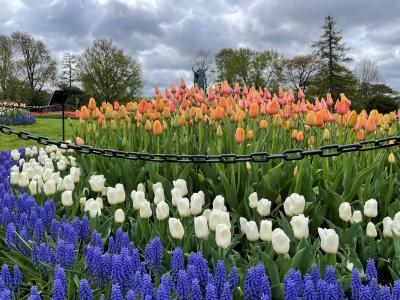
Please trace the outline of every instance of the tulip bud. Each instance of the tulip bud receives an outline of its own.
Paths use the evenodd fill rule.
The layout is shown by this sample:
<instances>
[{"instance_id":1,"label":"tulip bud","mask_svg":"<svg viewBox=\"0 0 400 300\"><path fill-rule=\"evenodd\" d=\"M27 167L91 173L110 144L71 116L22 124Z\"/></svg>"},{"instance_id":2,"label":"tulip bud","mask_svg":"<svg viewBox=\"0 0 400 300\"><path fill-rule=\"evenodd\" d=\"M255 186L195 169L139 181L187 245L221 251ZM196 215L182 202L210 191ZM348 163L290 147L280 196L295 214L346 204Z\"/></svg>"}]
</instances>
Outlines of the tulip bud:
<instances>
[{"instance_id":1,"label":"tulip bud","mask_svg":"<svg viewBox=\"0 0 400 300\"><path fill-rule=\"evenodd\" d=\"M249 201L249 207L252 208L256 208L258 204L258 197L257 192L254 192L250 194L248 199Z\"/></svg>"},{"instance_id":2,"label":"tulip bud","mask_svg":"<svg viewBox=\"0 0 400 300\"><path fill-rule=\"evenodd\" d=\"M19 181L19 172L11 172L10 177L10 183L13 185L18 185Z\"/></svg>"},{"instance_id":3,"label":"tulip bud","mask_svg":"<svg viewBox=\"0 0 400 300\"><path fill-rule=\"evenodd\" d=\"M150 202L146 201L145 201L140 204L139 213L140 218L150 218L152 216L152 212L150 204Z\"/></svg>"},{"instance_id":4,"label":"tulip bud","mask_svg":"<svg viewBox=\"0 0 400 300\"><path fill-rule=\"evenodd\" d=\"M230 229L227 225L223 224L218 224L216 227L216 232L215 237L217 246L222 248L224 249L228 248L231 243L231 234Z\"/></svg>"},{"instance_id":5,"label":"tulip bud","mask_svg":"<svg viewBox=\"0 0 400 300\"><path fill-rule=\"evenodd\" d=\"M48 196L55 194L56 190L56 184L55 180L49 179L44 185L44 193Z\"/></svg>"},{"instance_id":6,"label":"tulip bud","mask_svg":"<svg viewBox=\"0 0 400 300\"><path fill-rule=\"evenodd\" d=\"M250 221L246 223L246 236L249 241L257 241L259 238L259 234L256 222L254 221Z\"/></svg>"},{"instance_id":7,"label":"tulip bud","mask_svg":"<svg viewBox=\"0 0 400 300\"><path fill-rule=\"evenodd\" d=\"M250 171L251 170L251 166L250 162L246 162L246 167L247 171Z\"/></svg>"},{"instance_id":8,"label":"tulip bud","mask_svg":"<svg viewBox=\"0 0 400 300\"><path fill-rule=\"evenodd\" d=\"M352 217L352 213L350 204L348 202L344 202L340 204L339 209L339 215L340 219L341 219L346 222L350 221L351 217Z\"/></svg>"},{"instance_id":9,"label":"tulip bud","mask_svg":"<svg viewBox=\"0 0 400 300\"><path fill-rule=\"evenodd\" d=\"M195 234L197 238L207 238L209 234L209 229L207 223L207 218L204 216L197 216L199 217L195 217L194 220Z\"/></svg>"},{"instance_id":10,"label":"tulip bud","mask_svg":"<svg viewBox=\"0 0 400 300\"><path fill-rule=\"evenodd\" d=\"M114 218L115 216L115 221L116 223L120 223L120 224L124 222L125 220L125 214L123 210L121 209L117 209L115 212Z\"/></svg>"},{"instance_id":11,"label":"tulip bud","mask_svg":"<svg viewBox=\"0 0 400 300\"><path fill-rule=\"evenodd\" d=\"M19 174L19 178L18 185L21 187L27 187L29 184L29 176L27 172L23 171Z\"/></svg>"},{"instance_id":12,"label":"tulip bud","mask_svg":"<svg viewBox=\"0 0 400 300\"><path fill-rule=\"evenodd\" d=\"M179 214L182 217L188 217L190 214L190 206L189 199L187 198L180 198L177 203L177 206Z\"/></svg>"},{"instance_id":13,"label":"tulip bud","mask_svg":"<svg viewBox=\"0 0 400 300\"><path fill-rule=\"evenodd\" d=\"M213 202L213 209L216 210L216 209L222 211L226 212L227 210L226 206L224 204L224 200L223 196L219 195L217 195Z\"/></svg>"},{"instance_id":14,"label":"tulip bud","mask_svg":"<svg viewBox=\"0 0 400 300\"><path fill-rule=\"evenodd\" d=\"M182 239L184 235L184 229L182 224L180 220L175 218L169 218L168 223L171 236L175 239Z\"/></svg>"},{"instance_id":15,"label":"tulip bud","mask_svg":"<svg viewBox=\"0 0 400 300\"><path fill-rule=\"evenodd\" d=\"M388 157L388 160L389 164L394 164L396 161L394 154L391 152Z\"/></svg>"},{"instance_id":16,"label":"tulip bud","mask_svg":"<svg viewBox=\"0 0 400 300\"><path fill-rule=\"evenodd\" d=\"M197 193L193 193L190 200L190 206L191 214L193 215L197 215L201 213L204 204L205 202L204 195L205 194L201 191Z\"/></svg>"},{"instance_id":17,"label":"tulip bud","mask_svg":"<svg viewBox=\"0 0 400 300\"><path fill-rule=\"evenodd\" d=\"M295 166L293 173L295 177L298 173L298 166Z\"/></svg>"},{"instance_id":18,"label":"tulip bud","mask_svg":"<svg viewBox=\"0 0 400 300\"><path fill-rule=\"evenodd\" d=\"M159 188L155 190L154 201L154 202L156 205L161 202L165 201L165 197L163 188Z\"/></svg>"},{"instance_id":19,"label":"tulip bud","mask_svg":"<svg viewBox=\"0 0 400 300\"><path fill-rule=\"evenodd\" d=\"M362 220L362 216L361 211L357 210L355 211L354 211L353 215L350 220L351 223L353 224L360 223Z\"/></svg>"},{"instance_id":20,"label":"tulip bud","mask_svg":"<svg viewBox=\"0 0 400 300\"><path fill-rule=\"evenodd\" d=\"M284 210L286 215L290 217L296 215L302 214L304 212L305 202L305 197L296 193L294 193L289 196L286 199L284 203Z\"/></svg>"},{"instance_id":21,"label":"tulip bud","mask_svg":"<svg viewBox=\"0 0 400 300\"><path fill-rule=\"evenodd\" d=\"M243 235L244 234L246 233L246 229L247 219L243 217L240 217L239 220L240 224L240 228Z\"/></svg>"},{"instance_id":22,"label":"tulip bud","mask_svg":"<svg viewBox=\"0 0 400 300\"><path fill-rule=\"evenodd\" d=\"M329 129L325 128L323 135L323 139L325 140L329 140L331 136L330 137L330 133Z\"/></svg>"},{"instance_id":23,"label":"tulip bud","mask_svg":"<svg viewBox=\"0 0 400 300\"><path fill-rule=\"evenodd\" d=\"M257 212L262 216L268 216L270 213L271 203L272 202L267 199L262 198L262 199L259 200L257 204Z\"/></svg>"},{"instance_id":24,"label":"tulip bud","mask_svg":"<svg viewBox=\"0 0 400 300\"><path fill-rule=\"evenodd\" d=\"M139 209L140 209L141 204L145 202L146 201L144 192L140 191L135 191L135 190L131 192L131 197L133 206L136 210Z\"/></svg>"},{"instance_id":25,"label":"tulip bud","mask_svg":"<svg viewBox=\"0 0 400 300\"><path fill-rule=\"evenodd\" d=\"M377 237L377 231L374 224L371 222L370 221L367 225L367 229L366 230L367 236L374 238Z\"/></svg>"},{"instance_id":26,"label":"tulip bud","mask_svg":"<svg viewBox=\"0 0 400 300\"><path fill-rule=\"evenodd\" d=\"M303 238L307 238L309 235L309 230L308 226L309 222L309 218L304 216L305 215L301 214L297 216L293 216L290 222L295 238L299 240Z\"/></svg>"},{"instance_id":27,"label":"tulip bud","mask_svg":"<svg viewBox=\"0 0 400 300\"><path fill-rule=\"evenodd\" d=\"M393 232L394 222L390 217L385 217L383 220L383 236L391 238L393 236Z\"/></svg>"},{"instance_id":28,"label":"tulip bud","mask_svg":"<svg viewBox=\"0 0 400 300\"><path fill-rule=\"evenodd\" d=\"M85 206L87 201L86 202L86 197L81 197L79 201L80 203L80 205Z\"/></svg>"},{"instance_id":29,"label":"tulip bud","mask_svg":"<svg viewBox=\"0 0 400 300\"><path fill-rule=\"evenodd\" d=\"M29 189L31 194L35 196L36 195L38 194L38 190L41 190L39 189L38 188L38 182L36 181L31 181L29 184Z\"/></svg>"},{"instance_id":30,"label":"tulip bud","mask_svg":"<svg viewBox=\"0 0 400 300\"><path fill-rule=\"evenodd\" d=\"M164 220L169 217L169 208L168 204L164 201L158 203L156 209L156 216L158 220Z\"/></svg>"},{"instance_id":31,"label":"tulip bud","mask_svg":"<svg viewBox=\"0 0 400 300\"><path fill-rule=\"evenodd\" d=\"M67 190L69 191L64 191L61 196L61 201L63 206L68 207L69 207L73 205L72 192L73 191Z\"/></svg>"},{"instance_id":32,"label":"tulip bud","mask_svg":"<svg viewBox=\"0 0 400 300\"><path fill-rule=\"evenodd\" d=\"M278 228L272 231L272 246L274 250L277 254L281 254L284 255L288 253L290 246L290 240L283 230L282 230Z\"/></svg>"},{"instance_id":33,"label":"tulip bud","mask_svg":"<svg viewBox=\"0 0 400 300\"><path fill-rule=\"evenodd\" d=\"M366 201L364 205L364 214L366 217L373 218L377 216L378 214L378 204L376 200L374 199L370 199Z\"/></svg>"},{"instance_id":34,"label":"tulip bud","mask_svg":"<svg viewBox=\"0 0 400 300\"><path fill-rule=\"evenodd\" d=\"M280 194L278 194L275 200L275 204L278 205L282 203L282 199Z\"/></svg>"},{"instance_id":35,"label":"tulip bud","mask_svg":"<svg viewBox=\"0 0 400 300\"><path fill-rule=\"evenodd\" d=\"M260 239L263 241L270 242L272 239L272 222L268 220L262 220L260 224Z\"/></svg>"},{"instance_id":36,"label":"tulip bud","mask_svg":"<svg viewBox=\"0 0 400 300\"><path fill-rule=\"evenodd\" d=\"M336 232L332 229L318 228L318 233L320 237L321 241L321 248L325 253L336 254L338 250L339 242L339 237Z\"/></svg>"}]
</instances>

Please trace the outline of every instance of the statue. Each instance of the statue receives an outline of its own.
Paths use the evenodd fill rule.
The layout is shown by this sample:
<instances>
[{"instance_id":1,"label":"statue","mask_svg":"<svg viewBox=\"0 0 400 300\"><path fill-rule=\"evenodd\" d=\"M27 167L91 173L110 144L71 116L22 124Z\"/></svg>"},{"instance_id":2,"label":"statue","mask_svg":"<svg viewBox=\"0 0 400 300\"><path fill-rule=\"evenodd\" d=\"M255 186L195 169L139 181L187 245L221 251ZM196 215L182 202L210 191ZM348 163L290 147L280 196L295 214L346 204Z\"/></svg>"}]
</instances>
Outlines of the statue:
<instances>
[{"instance_id":1,"label":"statue","mask_svg":"<svg viewBox=\"0 0 400 300\"><path fill-rule=\"evenodd\" d=\"M194 73L194 84L197 84L199 88L204 90L206 91L207 86L206 79L206 75L205 72L207 71L199 67L196 71L192 66L192 70Z\"/></svg>"}]
</instances>

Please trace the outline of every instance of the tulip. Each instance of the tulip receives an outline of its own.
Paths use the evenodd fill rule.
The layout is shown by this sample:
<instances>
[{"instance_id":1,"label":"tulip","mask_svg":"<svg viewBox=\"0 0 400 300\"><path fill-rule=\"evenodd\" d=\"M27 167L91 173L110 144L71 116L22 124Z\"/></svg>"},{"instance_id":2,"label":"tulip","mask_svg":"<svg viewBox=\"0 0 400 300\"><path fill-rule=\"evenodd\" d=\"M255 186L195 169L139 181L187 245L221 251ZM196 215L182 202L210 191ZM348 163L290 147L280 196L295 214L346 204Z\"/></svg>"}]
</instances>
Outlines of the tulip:
<instances>
[{"instance_id":1,"label":"tulip","mask_svg":"<svg viewBox=\"0 0 400 300\"><path fill-rule=\"evenodd\" d=\"M249 207L252 208L257 208L258 204L258 197L257 192L254 192L250 194L248 198L249 202Z\"/></svg>"},{"instance_id":2,"label":"tulip","mask_svg":"<svg viewBox=\"0 0 400 300\"><path fill-rule=\"evenodd\" d=\"M188 217L190 214L190 206L189 199L187 198L182 198L178 200L177 205L178 211L180 216L183 217Z\"/></svg>"},{"instance_id":3,"label":"tulip","mask_svg":"<svg viewBox=\"0 0 400 300\"><path fill-rule=\"evenodd\" d=\"M140 218L150 218L152 216L152 212L150 204L150 202L146 201L145 201L141 203L139 209L139 214Z\"/></svg>"},{"instance_id":4,"label":"tulip","mask_svg":"<svg viewBox=\"0 0 400 300\"><path fill-rule=\"evenodd\" d=\"M299 240L303 238L307 238L309 235L309 230L308 226L309 222L309 218L304 216L305 215L301 214L297 216L293 216L290 222L295 238Z\"/></svg>"},{"instance_id":5,"label":"tulip","mask_svg":"<svg viewBox=\"0 0 400 300\"><path fill-rule=\"evenodd\" d=\"M282 230L278 228L274 230L273 230L271 239L272 241L272 246L275 252L278 254L286 255L288 253L290 246L290 240L283 230Z\"/></svg>"},{"instance_id":6,"label":"tulip","mask_svg":"<svg viewBox=\"0 0 400 300\"><path fill-rule=\"evenodd\" d=\"M258 116L259 112L259 107L257 103L252 103L250 106L249 113L249 117L252 118L256 118Z\"/></svg>"},{"instance_id":7,"label":"tulip","mask_svg":"<svg viewBox=\"0 0 400 300\"><path fill-rule=\"evenodd\" d=\"M260 238L262 241L269 242L272 240L272 222L268 220L262 220L260 224Z\"/></svg>"},{"instance_id":8,"label":"tulip","mask_svg":"<svg viewBox=\"0 0 400 300\"><path fill-rule=\"evenodd\" d=\"M204 196L205 198L204 192L200 191L197 193L193 193L190 200L190 206L191 214L193 215L197 215L201 213L205 201Z\"/></svg>"},{"instance_id":9,"label":"tulip","mask_svg":"<svg viewBox=\"0 0 400 300\"><path fill-rule=\"evenodd\" d=\"M367 225L367 227L366 232L367 236L374 238L377 237L377 231L374 224L371 222L370 221Z\"/></svg>"},{"instance_id":10,"label":"tulip","mask_svg":"<svg viewBox=\"0 0 400 300\"><path fill-rule=\"evenodd\" d=\"M184 234L184 229L182 224L180 220L175 218L169 218L168 223L171 236L175 239L182 239Z\"/></svg>"},{"instance_id":11,"label":"tulip","mask_svg":"<svg viewBox=\"0 0 400 300\"><path fill-rule=\"evenodd\" d=\"M116 223L120 223L120 224L124 222L125 220L125 214L123 210L119 208L119 209L116 210L114 215L115 221Z\"/></svg>"},{"instance_id":12,"label":"tulip","mask_svg":"<svg viewBox=\"0 0 400 300\"><path fill-rule=\"evenodd\" d=\"M13 185L18 185L19 183L19 174L20 176L19 172L11 172L10 177L10 183Z\"/></svg>"},{"instance_id":13,"label":"tulip","mask_svg":"<svg viewBox=\"0 0 400 300\"><path fill-rule=\"evenodd\" d=\"M264 119L260 121L260 128L266 129L267 127L268 129L268 121Z\"/></svg>"},{"instance_id":14,"label":"tulip","mask_svg":"<svg viewBox=\"0 0 400 300\"><path fill-rule=\"evenodd\" d=\"M168 204L164 201L157 203L156 212L156 216L158 220L164 220L169 217L169 208Z\"/></svg>"},{"instance_id":15,"label":"tulip","mask_svg":"<svg viewBox=\"0 0 400 300\"><path fill-rule=\"evenodd\" d=\"M351 223L354 224L360 223L362 220L362 216L361 211L357 210L355 211L354 211L353 215L350 220Z\"/></svg>"},{"instance_id":16,"label":"tulip","mask_svg":"<svg viewBox=\"0 0 400 300\"><path fill-rule=\"evenodd\" d=\"M18 161L20 158L20 154L19 150L12 150L10 153L10 154L14 161Z\"/></svg>"},{"instance_id":17,"label":"tulip","mask_svg":"<svg viewBox=\"0 0 400 300\"><path fill-rule=\"evenodd\" d=\"M82 138L78 137L76 137L76 145L80 146L84 145L84 140Z\"/></svg>"},{"instance_id":18,"label":"tulip","mask_svg":"<svg viewBox=\"0 0 400 300\"><path fill-rule=\"evenodd\" d=\"M249 141L250 140L252 139L254 134L252 130L249 130L246 135L246 137Z\"/></svg>"},{"instance_id":19,"label":"tulip","mask_svg":"<svg viewBox=\"0 0 400 300\"><path fill-rule=\"evenodd\" d=\"M143 183L139 183L137 186L136 190L139 192L139 191L145 193L145 187Z\"/></svg>"},{"instance_id":20,"label":"tulip","mask_svg":"<svg viewBox=\"0 0 400 300\"><path fill-rule=\"evenodd\" d=\"M86 197L81 197L79 200L80 205L85 206L87 201L86 202Z\"/></svg>"},{"instance_id":21,"label":"tulip","mask_svg":"<svg viewBox=\"0 0 400 300\"><path fill-rule=\"evenodd\" d=\"M388 163L390 164L394 164L396 161L394 154L391 152L388 157Z\"/></svg>"},{"instance_id":22,"label":"tulip","mask_svg":"<svg viewBox=\"0 0 400 300\"><path fill-rule=\"evenodd\" d=\"M394 222L390 217L385 217L382 222L383 224L383 235L386 237L391 238L393 236L393 232Z\"/></svg>"},{"instance_id":23,"label":"tulip","mask_svg":"<svg viewBox=\"0 0 400 300\"><path fill-rule=\"evenodd\" d=\"M202 214L202 215L206 217L208 222L209 222L211 213L211 210L209 209L205 209Z\"/></svg>"},{"instance_id":24,"label":"tulip","mask_svg":"<svg viewBox=\"0 0 400 300\"><path fill-rule=\"evenodd\" d=\"M226 212L227 210L227 209L224 203L224 199L223 196L219 195L217 195L213 202L213 208L214 210L218 210Z\"/></svg>"},{"instance_id":25,"label":"tulip","mask_svg":"<svg viewBox=\"0 0 400 300\"><path fill-rule=\"evenodd\" d=\"M209 217L209 226L211 230L215 231L218 224L224 224L230 227L230 223L229 214L228 212L224 212L219 210L212 210Z\"/></svg>"},{"instance_id":26,"label":"tulip","mask_svg":"<svg viewBox=\"0 0 400 300\"><path fill-rule=\"evenodd\" d=\"M52 195L56 193L56 183L53 179L49 180L44 184L44 193L48 196Z\"/></svg>"},{"instance_id":27,"label":"tulip","mask_svg":"<svg viewBox=\"0 0 400 300\"><path fill-rule=\"evenodd\" d=\"M95 200L92 198L88 200L85 205L85 211L89 211L89 213L91 218L95 218L97 216L101 216L101 212L102 204L98 199L102 199L100 198L98 198Z\"/></svg>"},{"instance_id":28,"label":"tulip","mask_svg":"<svg viewBox=\"0 0 400 300\"><path fill-rule=\"evenodd\" d=\"M351 217L352 217L352 213L350 204L348 202L344 202L340 204L339 209L339 215L340 219L341 219L346 222L350 221Z\"/></svg>"},{"instance_id":29,"label":"tulip","mask_svg":"<svg viewBox=\"0 0 400 300\"><path fill-rule=\"evenodd\" d=\"M73 191L75 187L74 181L71 175L68 175L63 178L63 185L64 189L69 191Z\"/></svg>"},{"instance_id":30,"label":"tulip","mask_svg":"<svg viewBox=\"0 0 400 300\"><path fill-rule=\"evenodd\" d=\"M64 171L67 167L67 162L64 160L59 160L57 163L57 169L61 171Z\"/></svg>"},{"instance_id":31,"label":"tulip","mask_svg":"<svg viewBox=\"0 0 400 300\"><path fill-rule=\"evenodd\" d=\"M175 189L176 187L180 193L181 197L182 197L186 196L188 192L187 185L186 181L183 179L178 179L175 181L173 181L173 185Z\"/></svg>"},{"instance_id":32,"label":"tulip","mask_svg":"<svg viewBox=\"0 0 400 300\"><path fill-rule=\"evenodd\" d=\"M63 206L65 207L69 207L73 205L72 191L64 191L61 196L61 201Z\"/></svg>"},{"instance_id":33,"label":"tulip","mask_svg":"<svg viewBox=\"0 0 400 300\"><path fill-rule=\"evenodd\" d=\"M245 132L243 128L237 128L236 131L235 138L237 143L239 144L244 142L245 136Z\"/></svg>"},{"instance_id":34,"label":"tulip","mask_svg":"<svg viewBox=\"0 0 400 300\"><path fill-rule=\"evenodd\" d=\"M81 173L80 169L76 167L71 167L70 170L70 174L74 183L78 183L80 181L80 177Z\"/></svg>"},{"instance_id":35,"label":"tulip","mask_svg":"<svg viewBox=\"0 0 400 300\"><path fill-rule=\"evenodd\" d=\"M141 204L145 202L146 201L144 192L143 191L139 191L133 190L131 193L131 197L133 206L136 210L140 209Z\"/></svg>"},{"instance_id":36,"label":"tulip","mask_svg":"<svg viewBox=\"0 0 400 300\"><path fill-rule=\"evenodd\" d=\"M373 218L377 216L378 214L378 204L376 200L374 199L370 199L366 201L364 205L364 214L366 217Z\"/></svg>"},{"instance_id":37,"label":"tulip","mask_svg":"<svg viewBox=\"0 0 400 300\"><path fill-rule=\"evenodd\" d=\"M224 249L228 248L231 243L231 233L230 229L227 225L223 224L217 224L215 232L216 230L215 238L217 246Z\"/></svg>"},{"instance_id":38,"label":"tulip","mask_svg":"<svg viewBox=\"0 0 400 300\"><path fill-rule=\"evenodd\" d=\"M259 234L256 222L254 221L250 221L246 223L246 236L249 241L257 241L259 238Z\"/></svg>"},{"instance_id":39,"label":"tulip","mask_svg":"<svg viewBox=\"0 0 400 300\"><path fill-rule=\"evenodd\" d=\"M107 192L107 197L109 204L114 205L119 203L123 203L125 200L125 192L122 184L118 184L114 187L116 188L110 187L108 187Z\"/></svg>"},{"instance_id":40,"label":"tulip","mask_svg":"<svg viewBox=\"0 0 400 300\"><path fill-rule=\"evenodd\" d=\"M154 202L156 205L161 202L165 201L165 197L163 188L157 188L154 193L155 194L154 197Z\"/></svg>"},{"instance_id":41,"label":"tulip","mask_svg":"<svg viewBox=\"0 0 400 300\"><path fill-rule=\"evenodd\" d=\"M329 140L331 136L330 133L329 129L325 128L323 135L323 139L325 140Z\"/></svg>"},{"instance_id":42,"label":"tulip","mask_svg":"<svg viewBox=\"0 0 400 300\"><path fill-rule=\"evenodd\" d=\"M29 183L29 176L27 172L24 171L19 174L18 186L19 185L21 187L28 187Z\"/></svg>"},{"instance_id":43,"label":"tulip","mask_svg":"<svg viewBox=\"0 0 400 300\"><path fill-rule=\"evenodd\" d=\"M89 100L88 106L89 110L94 111L96 108L96 102L94 98L92 96Z\"/></svg>"},{"instance_id":44,"label":"tulip","mask_svg":"<svg viewBox=\"0 0 400 300\"><path fill-rule=\"evenodd\" d=\"M105 179L104 175L92 175L89 180L89 185L90 183L91 189L95 192L100 192L103 190L105 182L106 179Z\"/></svg>"},{"instance_id":45,"label":"tulip","mask_svg":"<svg viewBox=\"0 0 400 300\"><path fill-rule=\"evenodd\" d=\"M207 238L209 234L209 229L207 223L207 218L204 216L197 216L199 217L195 217L194 220L195 234L197 238Z\"/></svg>"},{"instance_id":46,"label":"tulip","mask_svg":"<svg viewBox=\"0 0 400 300\"><path fill-rule=\"evenodd\" d=\"M36 194L40 193L40 187L38 186L38 182L33 180L29 183L29 188L30 192L33 196L38 195Z\"/></svg>"},{"instance_id":47,"label":"tulip","mask_svg":"<svg viewBox=\"0 0 400 300\"><path fill-rule=\"evenodd\" d=\"M286 199L284 203L284 210L286 215L290 217L296 215L302 214L304 212L305 202L305 197L296 193L294 193L289 196Z\"/></svg>"},{"instance_id":48,"label":"tulip","mask_svg":"<svg viewBox=\"0 0 400 300\"><path fill-rule=\"evenodd\" d=\"M247 222L248 222L246 218L242 217L239 218L240 227L242 234L245 234L246 232L246 226Z\"/></svg>"},{"instance_id":49,"label":"tulip","mask_svg":"<svg viewBox=\"0 0 400 300\"><path fill-rule=\"evenodd\" d=\"M271 203L272 202L267 199L263 198L259 200L257 204L257 212L262 216L268 216L270 213Z\"/></svg>"},{"instance_id":50,"label":"tulip","mask_svg":"<svg viewBox=\"0 0 400 300\"><path fill-rule=\"evenodd\" d=\"M318 228L318 233L321 240L321 248L325 253L332 254L336 254L338 250L339 244L339 237L336 232L332 229Z\"/></svg>"},{"instance_id":51,"label":"tulip","mask_svg":"<svg viewBox=\"0 0 400 300\"><path fill-rule=\"evenodd\" d=\"M162 126L159 120L156 120L153 125L153 134L156 136L160 136L162 134L163 130Z\"/></svg>"}]
</instances>

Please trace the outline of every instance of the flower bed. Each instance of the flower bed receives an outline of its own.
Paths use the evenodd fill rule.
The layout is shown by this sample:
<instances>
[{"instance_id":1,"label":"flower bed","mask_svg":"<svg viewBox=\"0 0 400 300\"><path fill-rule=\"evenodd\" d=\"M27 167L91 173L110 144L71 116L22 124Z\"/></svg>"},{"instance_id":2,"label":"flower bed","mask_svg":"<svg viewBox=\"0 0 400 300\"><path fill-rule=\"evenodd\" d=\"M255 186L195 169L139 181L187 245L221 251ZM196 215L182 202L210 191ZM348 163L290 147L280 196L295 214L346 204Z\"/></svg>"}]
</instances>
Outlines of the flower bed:
<instances>
[{"instance_id":1,"label":"flower bed","mask_svg":"<svg viewBox=\"0 0 400 300\"><path fill-rule=\"evenodd\" d=\"M12 109L2 109L0 106L0 124L7 125L25 125L32 124L36 122L36 118L30 114L28 110L18 108Z\"/></svg>"}]
</instances>

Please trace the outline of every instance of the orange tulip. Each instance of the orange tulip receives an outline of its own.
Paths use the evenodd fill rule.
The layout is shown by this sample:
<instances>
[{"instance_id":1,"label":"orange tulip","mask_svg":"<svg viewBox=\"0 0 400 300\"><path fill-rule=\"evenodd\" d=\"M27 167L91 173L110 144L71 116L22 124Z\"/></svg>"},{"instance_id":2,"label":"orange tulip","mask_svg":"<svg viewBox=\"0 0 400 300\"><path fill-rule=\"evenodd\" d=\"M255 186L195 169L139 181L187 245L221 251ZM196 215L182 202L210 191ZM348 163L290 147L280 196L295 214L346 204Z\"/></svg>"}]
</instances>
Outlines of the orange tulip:
<instances>
[{"instance_id":1,"label":"orange tulip","mask_svg":"<svg viewBox=\"0 0 400 300\"><path fill-rule=\"evenodd\" d=\"M365 128L367 132L372 132L376 131L377 128L375 120L371 115L368 119L367 123Z\"/></svg>"},{"instance_id":2,"label":"orange tulip","mask_svg":"<svg viewBox=\"0 0 400 300\"><path fill-rule=\"evenodd\" d=\"M94 98L92 98L94 97L90 98L88 105L89 110L93 111L94 110L96 109L96 102Z\"/></svg>"},{"instance_id":3,"label":"orange tulip","mask_svg":"<svg viewBox=\"0 0 400 300\"><path fill-rule=\"evenodd\" d=\"M82 106L81 109L81 118L84 120L88 120L90 119L90 115L88 110L86 106Z\"/></svg>"},{"instance_id":4,"label":"orange tulip","mask_svg":"<svg viewBox=\"0 0 400 300\"><path fill-rule=\"evenodd\" d=\"M302 142L304 139L304 133L302 131L298 131L296 138L296 139L298 142Z\"/></svg>"},{"instance_id":5,"label":"orange tulip","mask_svg":"<svg viewBox=\"0 0 400 300\"><path fill-rule=\"evenodd\" d=\"M264 119L260 121L260 127L264 129L268 127L268 121Z\"/></svg>"},{"instance_id":6,"label":"orange tulip","mask_svg":"<svg viewBox=\"0 0 400 300\"><path fill-rule=\"evenodd\" d=\"M183 126L186 125L186 119L184 114L182 114L179 119L180 126L181 125Z\"/></svg>"},{"instance_id":7,"label":"orange tulip","mask_svg":"<svg viewBox=\"0 0 400 300\"><path fill-rule=\"evenodd\" d=\"M309 111L306 116L306 123L307 125L312 126L316 125L317 121L315 113L313 111Z\"/></svg>"},{"instance_id":8,"label":"orange tulip","mask_svg":"<svg viewBox=\"0 0 400 300\"><path fill-rule=\"evenodd\" d=\"M160 112L163 111L164 105L164 103L161 98L159 98L155 100L155 107L156 111Z\"/></svg>"},{"instance_id":9,"label":"orange tulip","mask_svg":"<svg viewBox=\"0 0 400 300\"><path fill-rule=\"evenodd\" d=\"M358 131L356 136L358 141L360 141L364 140L364 131L365 130L362 129L358 130Z\"/></svg>"},{"instance_id":10,"label":"orange tulip","mask_svg":"<svg viewBox=\"0 0 400 300\"><path fill-rule=\"evenodd\" d=\"M78 137L76 137L76 145L80 146L84 145L84 142L82 138Z\"/></svg>"},{"instance_id":11,"label":"orange tulip","mask_svg":"<svg viewBox=\"0 0 400 300\"><path fill-rule=\"evenodd\" d=\"M164 118L168 119L169 117L170 119L171 114L169 109L168 107L164 107L162 114Z\"/></svg>"},{"instance_id":12,"label":"orange tulip","mask_svg":"<svg viewBox=\"0 0 400 300\"><path fill-rule=\"evenodd\" d=\"M292 137L294 140L298 140L297 139L298 130L296 129L295 130L294 129L292 133Z\"/></svg>"},{"instance_id":13,"label":"orange tulip","mask_svg":"<svg viewBox=\"0 0 400 300\"><path fill-rule=\"evenodd\" d=\"M163 128L159 120L156 120L153 125L153 134L157 136L160 136L162 134L163 130Z\"/></svg>"},{"instance_id":14,"label":"orange tulip","mask_svg":"<svg viewBox=\"0 0 400 300\"><path fill-rule=\"evenodd\" d=\"M252 118L256 118L258 116L259 112L259 107L257 103L252 103L250 106L249 113L249 117Z\"/></svg>"},{"instance_id":15,"label":"orange tulip","mask_svg":"<svg viewBox=\"0 0 400 300\"><path fill-rule=\"evenodd\" d=\"M98 124L101 126L105 123L105 119L104 115L100 114L100 116L98 118Z\"/></svg>"},{"instance_id":16,"label":"orange tulip","mask_svg":"<svg viewBox=\"0 0 400 300\"><path fill-rule=\"evenodd\" d=\"M107 106L107 103L104 101L102 101L101 106L102 110L105 110Z\"/></svg>"},{"instance_id":17,"label":"orange tulip","mask_svg":"<svg viewBox=\"0 0 400 300\"><path fill-rule=\"evenodd\" d=\"M248 140L251 140L253 138L253 134L254 135L252 130L250 130L248 131L246 136Z\"/></svg>"},{"instance_id":18,"label":"orange tulip","mask_svg":"<svg viewBox=\"0 0 400 300\"><path fill-rule=\"evenodd\" d=\"M75 113L75 117L77 118L81 118L81 112L78 110L76 110Z\"/></svg>"},{"instance_id":19,"label":"orange tulip","mask_svg":"<svg viewBox=\"0 0 400 300\"><path fill-rule=\"evenodd\" d=\"M239 127L239 128L236 129L236 131L235 138L237 143L241 143L244 142L245 137L245 133L244 129Z\"/></svg>"},{"instance_id":20,"label":"orange tulip","mask_svg":"<svg viewBox=\"0 0 400 300\"><path fill-rule=\"evenodd\" d=\"M348 117L347 125L352 128L356 125L357 121L357 114L355 110L353 110L350 114L349 119Z\"/></svg>"},{"instance_id":21,"label":"orange tulip","mask_svg":"<svg viewBox=\"0 0 400 300\"><path fill-rule=\"evenodd\" d=\"M315 113L316 119L316 126L320 128L324 127L323 113L320 111L319 111Z\"/></svg>"},{"instance_id":22,"label":"orange tulip","mask_svg":"<svg viewBox=\"0 0 400 300\"><path fill-rule=\"evenodd\" d=\"M120 105L118 101L116 101L114 102L114 106L113 106L115 111L119 111L120 107Z\"/></svg>"},{"instance_id":23,"label":"orange tulip","mask_svg":"<svg viewBox=\"0 0 400 300\"><path fill-rule=\"evenodd\" d=\"M152 130L152 125L150 121L148 120L146 120L145 126L145 130L148 131Z\"/></svg>"}]
</instances>

